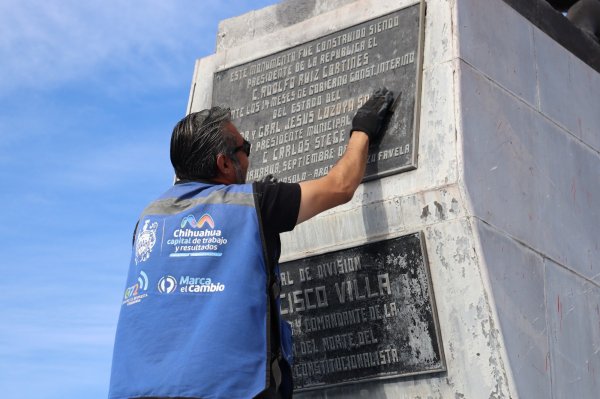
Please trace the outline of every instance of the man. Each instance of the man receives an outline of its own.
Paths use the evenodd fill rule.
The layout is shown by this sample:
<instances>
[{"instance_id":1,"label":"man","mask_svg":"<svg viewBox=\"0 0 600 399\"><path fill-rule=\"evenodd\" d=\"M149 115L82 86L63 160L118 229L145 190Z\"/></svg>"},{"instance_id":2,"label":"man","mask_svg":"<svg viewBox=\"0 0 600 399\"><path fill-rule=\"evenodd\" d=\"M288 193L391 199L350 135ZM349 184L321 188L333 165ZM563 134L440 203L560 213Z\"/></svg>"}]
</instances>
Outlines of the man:
<instances>
[{"instance_id":1,"label":"man","mask_svg":"<svg viewBox=\"0 0 600 399\"><path fill-rule=\"evenodd\" d=\"M297 184L268 182L244 184L249 162L250 145L231 122L229 111L217 107L188 115L175 126L171 141L171 159L176 175L176 184L143 211L138 223L125 293L116 335L109 399L150 398L287 398L292 396L291 363L291 327L279 317L278 261L280 250L279 234L326 210L350 200L364 175L369 142L379 138L393 95L385 89L379 89L358 111L354 118L345 154L325 177Z\"/></svg>"}]
</instances>

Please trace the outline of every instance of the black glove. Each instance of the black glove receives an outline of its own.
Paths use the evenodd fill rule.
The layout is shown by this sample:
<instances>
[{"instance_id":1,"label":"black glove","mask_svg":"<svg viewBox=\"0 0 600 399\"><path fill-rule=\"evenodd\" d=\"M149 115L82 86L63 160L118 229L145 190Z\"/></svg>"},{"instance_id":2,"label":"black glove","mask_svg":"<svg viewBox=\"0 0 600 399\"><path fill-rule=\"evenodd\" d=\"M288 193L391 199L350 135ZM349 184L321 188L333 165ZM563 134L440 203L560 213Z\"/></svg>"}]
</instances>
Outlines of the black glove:
<instances>
[{"instance_id":1,"label":"black glove","mask_svg":"<svg viewBox=\"0 0 600 399\"><path fill-rule=\"evenodd\" d=\"M365 133L369 136L369 141L372 142L379 138L383 131L382 127L383 127L389 108L393 101L393 93L384 87L375 91L366 103L361 106L358 110L352 121L351 136L353 131L361 131Z\"/></svg>"}]
</instances>

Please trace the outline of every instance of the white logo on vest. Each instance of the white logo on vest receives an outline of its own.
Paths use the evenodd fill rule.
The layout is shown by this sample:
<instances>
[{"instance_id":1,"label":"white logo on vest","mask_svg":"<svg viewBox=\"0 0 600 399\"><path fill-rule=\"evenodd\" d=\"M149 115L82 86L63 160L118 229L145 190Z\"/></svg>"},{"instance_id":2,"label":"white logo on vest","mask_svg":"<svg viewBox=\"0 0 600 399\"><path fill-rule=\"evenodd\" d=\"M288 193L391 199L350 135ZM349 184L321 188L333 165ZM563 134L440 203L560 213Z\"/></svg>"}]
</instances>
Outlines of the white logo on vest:
<instances>
[{"instance_id":1,"label":"white logo on vest","mask_svg":"<svg viewBox=\"0 0 600 399\"><path fill-rule=\"evenodd\" d=\"M212 278L202 277L181 276L179 282L181 287L180 290L183 293L192 293L196 294L203 293L212 293L223 292L225 289L225 285L221 283L212 281Z\"/></svg>"},{"instance_id":2,"label":"white logo on vest","mask_svg":"<svg viewBox=\"0 0 600 399\"><path fill-rule=\"evenodd\" d=\"M176 290L177 286L177 281L175 277L168 275L161 278L158 283L158 291L161 293L165 293L169 294L174 292Z\"/></svg>"},{"instance_id":3,"label":"white logo on vest","mask_svg":"<svg viewBox=\"0 0 600 399\"><path fill-rule=\"evenodd\" d=\"M123 298L123 304L129 306L140 302L140 301L148 296L145 292L147 291L148 287L148 276L144 271L140 271L140 275L138 277L137 282L133 285L126 288Z\"/></svg>"},{"instance_id":4,"label":"white logo on vest","mask_svg":"<svg viewBox=\"0 0 600 399\"><path fill-rule=\"evenodd\" d=\"M172 237L165 241L171 252L169 257L211 257L217 257L222 256L222 252L228 241L225 237L222 236L223 232L217 228L215 222L210 214L205 213L197 219L193 214L185 215L181 220L179 226L173 231Z\"/></svg>"},{"instance_id":5,"label":"white logo on vest","mask_svg":"<svg viewBox=\"0 0 600 399\"><path fill-rule=\"evenodd\" d=\"M135 254L135 259L136 265L149 259L151 253L154 246L156 242L156 233L158 226L157 222L150 224L150 220L146 220L143 227L142 231L138 235L135 246L136 251Z\"/></svg>"}]
</instances>

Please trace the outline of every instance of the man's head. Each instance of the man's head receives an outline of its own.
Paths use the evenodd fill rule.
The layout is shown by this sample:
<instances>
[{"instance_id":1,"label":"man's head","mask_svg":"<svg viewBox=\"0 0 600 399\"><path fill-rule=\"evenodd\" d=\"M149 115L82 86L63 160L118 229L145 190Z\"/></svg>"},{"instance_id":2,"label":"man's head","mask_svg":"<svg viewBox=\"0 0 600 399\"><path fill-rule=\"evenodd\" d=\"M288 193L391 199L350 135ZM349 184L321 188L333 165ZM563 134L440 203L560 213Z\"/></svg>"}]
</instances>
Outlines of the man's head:
<instances>
[{"instance_id":1,"label":"man's head","mask_svg":"<svg viewBox=\"0 0 600 399\"><path fill-rule=\"evenodd\" d=\"M210 180L216 182L229 184L234 183L244 183L248 165L249 146L231 122L230 110L217 107L213 108L190 114L181 120L173 129L170 152L171 161L178 179L183 180Z\"/></svg>"}]
</instances>

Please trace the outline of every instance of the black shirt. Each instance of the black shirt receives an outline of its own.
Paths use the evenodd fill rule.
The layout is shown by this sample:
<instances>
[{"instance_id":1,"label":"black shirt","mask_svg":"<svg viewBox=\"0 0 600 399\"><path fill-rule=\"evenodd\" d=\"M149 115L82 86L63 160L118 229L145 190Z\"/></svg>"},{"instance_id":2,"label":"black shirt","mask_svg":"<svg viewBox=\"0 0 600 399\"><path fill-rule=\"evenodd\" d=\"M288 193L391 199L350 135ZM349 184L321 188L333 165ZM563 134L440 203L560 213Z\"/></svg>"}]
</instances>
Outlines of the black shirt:
<instances>
[{"instance_id":1,"label":"black shirt","mask_svg":"<svg viewBox=\"0 0 600 399\"><path fill-rule=\"evenodd\" d=\"M272 267L278 263L281 248L279 234L283 232L291 231L295 227L298 216L301 197L300 185L296 183L268 182L254 182L253 187L256 197L256 205L262 225L268 257Z\"/></svg>"}]
</instances>

